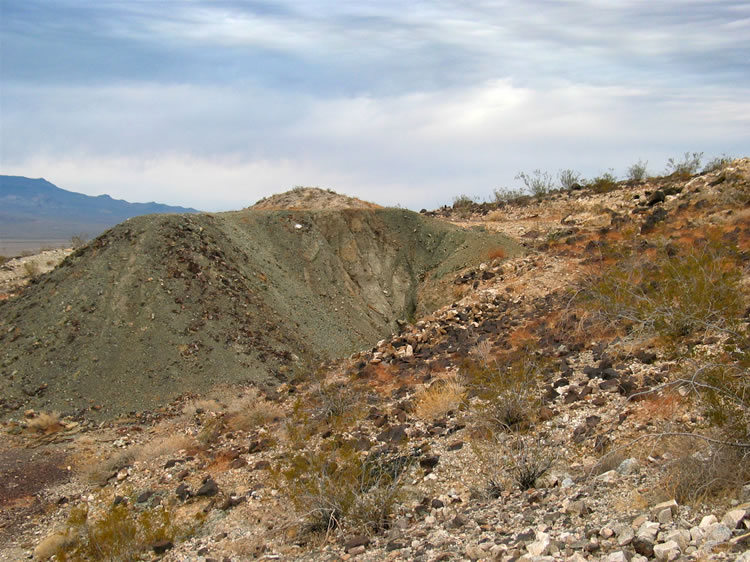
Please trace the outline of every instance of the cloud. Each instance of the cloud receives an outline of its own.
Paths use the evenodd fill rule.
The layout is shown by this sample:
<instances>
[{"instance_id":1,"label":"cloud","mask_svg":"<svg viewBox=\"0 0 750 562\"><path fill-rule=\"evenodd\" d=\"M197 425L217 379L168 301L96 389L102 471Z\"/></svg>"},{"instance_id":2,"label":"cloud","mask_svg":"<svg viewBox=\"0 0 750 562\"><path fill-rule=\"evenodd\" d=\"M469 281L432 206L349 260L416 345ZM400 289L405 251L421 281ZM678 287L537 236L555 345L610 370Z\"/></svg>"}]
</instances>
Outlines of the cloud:
<instances>
[{"instance_id":1,"label":"cloud","mask_svg":"<svg viewBox=\"0 0 750 562\"><path fill-rule=\"evenodd\" d=\"M519 170L573 168L591 176L612 167L621 171L641 157L657 166L687 150L741 155L750 152L750 63L744 55L750 50L750 10L744 1L605 2L601 0L535 1L484 0L405 4L391 0L346 2L257 1L82 3L71 0L27 0L3 6L0 142L2 170L46 178L70 189L107 189L117 197L180 197L169 201L213 210L243 206L262 196L300 184L321 185L384 203L426 208L448 202L459 193L488 196L495 187L512 184Z\"/></svg>"}]
</instances>

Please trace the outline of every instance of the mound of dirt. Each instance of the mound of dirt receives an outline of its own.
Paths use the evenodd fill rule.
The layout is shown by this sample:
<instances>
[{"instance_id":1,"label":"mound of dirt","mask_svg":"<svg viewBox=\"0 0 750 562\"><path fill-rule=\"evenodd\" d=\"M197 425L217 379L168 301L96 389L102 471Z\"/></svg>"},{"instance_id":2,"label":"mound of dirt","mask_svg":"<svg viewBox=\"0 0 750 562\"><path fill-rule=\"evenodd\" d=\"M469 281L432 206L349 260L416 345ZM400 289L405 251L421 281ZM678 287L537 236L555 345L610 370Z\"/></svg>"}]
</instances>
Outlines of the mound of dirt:
<instances>
[{"instance_id":1,"label":"mound of dirt","mask_svg":"<svg viewBox=\"0 0 750 562\"><path fill-rule=\"evenodd\" d=\"M262 199L250 208L258 210L263 209L269 210L292 209L320 210L325 209L331 210L344 209L375 209L382 208L378 205L331 191L315 187L298 187L287 192L273 195L267 198Z\"/></svg>"},{"instance_id":2,"label":"mound of dirt","mask_svg":"<svg viewBox=\"0 0 750 562\"><path fill-rule=\"evenodd\" d=\"M40 277L19 296L0 303L0 406L3 418L27 407L71 413L86 410L102 418L154 408L185 392L202 392L218 383L245 382L274 385L305 372L322 360L339 357L370 346L397 328L397 322L450 302L452 273L486 258L500 246L508 256L519 253L519 247L501 234L464 229L401 209L351 210L338 211L250 210L218 214L142 216L120 224L70 256L55 270Z\"/></svg>"}]
</instances>

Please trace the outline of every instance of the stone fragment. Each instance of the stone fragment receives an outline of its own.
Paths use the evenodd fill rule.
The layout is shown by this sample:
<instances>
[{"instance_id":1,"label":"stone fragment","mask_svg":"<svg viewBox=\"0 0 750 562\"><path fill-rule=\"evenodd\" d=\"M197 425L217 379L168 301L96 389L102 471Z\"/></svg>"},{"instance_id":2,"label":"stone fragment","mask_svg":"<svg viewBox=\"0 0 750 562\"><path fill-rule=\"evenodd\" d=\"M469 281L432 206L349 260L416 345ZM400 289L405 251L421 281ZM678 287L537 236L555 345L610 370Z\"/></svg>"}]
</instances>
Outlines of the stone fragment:
<instances>
[{"instance_id":1,"label":"stone fragment","mask_svg":"<svg viewBox=\"0 0 750 562\"><path fill-rule=\"evenodd\" d=\"M636 536L640 539L648 540L653 543L656 539L660 527L659 523L648 521L646 521L639 527Z\"/></svg>"},{"instance_id":2,"label":"stone fragment","mask_svg":"<svg viewBox=\"0 0 750 562\"><path fill-rule=\"evenodd\" d=\"M700 544L703 540L705 538L705 534L704 530L697 526L691 528L690 531L691 541L696 544Z\"/></svg>"},{"instance_id":3,"label":"stone fragment","mask_svg":"<svg viewBox=\"0 0 750 562\"><path fill-rule=\"evenodd\" d=\"M636 537L631 543L635 552L639 554L648 558L652 557L654 554L654 542L646 538Z\"/></svg>"},{"instance_id":4,"label":"stone fragment","mask_svg":"<svg viewBox=\"0 0 750 562\"><path fill-rule=\"evenodd\" d=\"M616 469L618 473L625 476L635 474L640 470L640 466L637 460L633 458L628 458L621 462L617 469Z\"/></svg>"},{"instance_id":5,"label":"stone fragment","mask_svg":"<svg viewBox=\"0 0 750 562\"><path fill-rule=\"evenodd\" d=\"M707 542L714 543L719 543L728 541L732 535L732 529L721 523L715 523L706 529L706 534L705 538Z\"/></svg>"},{"instance_id":6,"label":"stone fragment","mask_svg":"<svg viewBox=\"0 0 750 562\"><path fill-rule=\"evenodd\" d=\"M617 539L617 544L622 547L630 544L635 536L634 532L631 526L626 524L617 524L613 529L616 535Z\"/></svg>"},{"instance_id":7,"label":"stone fragment","mask_svg":"<svg viewBox=\"0 0 750 562\"><path fill-rule=\"evenodd\" d=\"M528 552L531 556L542 556L548 553L550 545L550 539L548 534L543 532L537 532L535 541L527 545L526 548Z\"/></svg>"},{"instance_id":8,"label":"stone fragment","mask_svg":"<svg viewBox=\"0 0 750 562\"><path fill-rule=\"evenodd\" d=\"M676 529L666 533L664 537L664 542L673 541L677 543L682 553L686 550L690 542L691 538L690 531L683 529Z\"/></svg>"},{"instance_id":9,"label":"stone fragment","mask_svg":"<svg viewBox=\"0 0 750 562\"><path fill-rule=\"evenodd\" d=\"M657 512L657 519L660 524L667 524L673 522L672 512L670 508L665 508Z\"/></svg>"},{"instance_id":10,"label":"stone fragment","mask_svg":"<svg viewBox=\"0 0 750 562\"><path fill-rule=\"evenodd\" d=\"M655 545L653 550L655 559L660 562L667 562L675 560L680 557L681 553L679 546L675 541L667 541L667 542Z\"/></svg>"},{"instance_id":11,"label":"stone fragment","mask_svg":"<svg viewBox=\"0 0 750 562\"><path fill-rule=\"evenodd\" d=\"M625 552L621 551L617 551L609 554L604 561L609 562L630 562L628 557Z\"/></svg>"},{"instance_id":12,"label":"stone fragment","mask_svg":"<svg viewBox=\"0 0 750 562\"><path fill-rule=\"evenodd\" d=\"M198 496L205 496L207 497L215 495L218 493L218 486L216 482L212 479L208 478L205 482L197 491L195 495Z\"/></svg>"},{"instance_id":13,"label":"stone fragment","mask_svg":"<svg viewBox=\"0 0 750 562\"><path fill-rule=\"evenodd\" d=\"M719 522L718 520L713 514L702 517L699 527L704 530L708 529L711 526Z\"/></svg>"},{"instance_id":14,"label":"stone fragment","mask_svg":"<svg viewBox=\"0 0 750 562\"><path fill-rule=\"evenodd\" d=\"M735 529L739 526L740 522L744 519L746 515L746 511L743 509L735 509L727 512L722 519L721 522L722 523L731 529Z\"/></svg>"},{"instance_id":15,"label":"stone fragment","mask_svg":"<svg viewBox=\"0 0 750 562\"><path fill-rule=\"evenodd\" d=\"M175 493L178 498L184 501L192 495L190 490L187 484L182 483L176 488Z\"/></svg>"},{"instance_id":16,"label":"stone fragment","mask_svg":"<svg viewBox=\"0 0 750 562\"><path fill-rule=\"evenodd\" d=\"M174 546L171 541L164 539L166 540L160 540L155 542L150 545L155 554L163 554Z\"/></svg>"}]
</instances>

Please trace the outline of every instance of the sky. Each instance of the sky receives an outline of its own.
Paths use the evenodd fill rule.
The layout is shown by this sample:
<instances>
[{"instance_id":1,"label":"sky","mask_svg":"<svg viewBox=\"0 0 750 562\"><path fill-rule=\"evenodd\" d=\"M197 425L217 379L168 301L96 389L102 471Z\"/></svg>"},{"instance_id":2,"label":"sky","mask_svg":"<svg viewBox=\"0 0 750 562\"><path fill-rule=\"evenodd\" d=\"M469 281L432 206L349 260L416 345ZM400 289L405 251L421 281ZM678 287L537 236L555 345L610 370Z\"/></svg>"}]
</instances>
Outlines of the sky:
<instances>
[{"instance_id":1,"label":"sky","mask_svg":"<svg viewBox=\"0 0 750 562\"><path fill-rule=\"evenodd\" d=\"M385 205L433 209L464 195L487 201L496 189L523 187L518 172L575 170L588 179L609 171L622 178L631 164L646 160L650 174L663 173L668 158L703 151L705 161L716 156L750 156L750 1L523 0L344 1L291 0L0 0L0 173L44 178L68 190L141 202L152 201L213 211L245 208L261 198L299 185L323 187Z\"/></svg>"}]
</instances>

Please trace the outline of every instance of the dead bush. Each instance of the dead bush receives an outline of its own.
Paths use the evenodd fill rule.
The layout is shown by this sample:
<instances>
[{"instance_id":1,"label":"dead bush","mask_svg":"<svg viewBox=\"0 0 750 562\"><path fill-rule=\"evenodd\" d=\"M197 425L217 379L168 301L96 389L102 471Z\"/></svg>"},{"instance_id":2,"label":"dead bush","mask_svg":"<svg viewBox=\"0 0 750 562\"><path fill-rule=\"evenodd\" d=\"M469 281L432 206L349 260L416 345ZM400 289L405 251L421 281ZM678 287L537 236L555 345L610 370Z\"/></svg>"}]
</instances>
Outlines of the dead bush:
<instances>
[{"instance_id":1,"label":"dead bush","mask_svg":"<svg viewBox=\"0 0 750 562\"><path fill-rule=\"evenodd\" d=\"M58 431L63 428L60 418L60 414L57 412L42 412L27 422L27 427L34 432L47 435Z\"/></svg>"},{"instance_id":2,"label":"dead bush","mask_svg":"<svg viewBox=\"0 0 750 562\"><path fill-rule=\"evenodd\" d=\"M735 447L708 447L701 451L679 457L668 465L660 487L666 492L666 496L676 499L680 504L696 505L718 497L736 497L750 476L746 454Z\"/></svg>"},{"instance_id":3,"label":"dead bush","mask_svg":"<svg viewBox=\"0 0 750 562\"><path fill-rule=\"evenodd\" d=\"M444 416L449 412L457 410L462 403L466 394L466 389L456 375L450 375L435 382L428 388L420 390L415 397L415 405L414 412L417 417L424 420L434 420Z\"/></svg>"},{"instance_id":4,"label":"dead bush","mask_svg":"<svg viewBox=\"0 0 750 562\"><path fill-rule=\"evenodd\" d=\"M229 430L234 430L249 431L257 428L265 424L281 420L283 416L283 411L278 405L264 399L256 389L252 389L247 395L233 401L229 406L226 418L226 425Z\"/></svg>"},{"instance_id":5,"label":"dead bush","mask_svg":"<svg viewBox=\"0 0 750 562\"><path fill-rule=\"evenodd\" d=\"M490 260L501 259L505 259L507 256L506 250L502 247L498 247L493 249L488 252L488 259Z\"/></svg>"},{"instance_id":6,"label":"dead bush","mask_svg":"<svg viewBox=\"0 0 750 562\"><path fill-rule=\"evenodd\" d=\"M535 487L536 481L544 475L552 466L555 459L554 455L539 436L526 435L528 436L517 435L512 441L509 447L509 470L515 482L522 491Z\"/></svg>"}]
</instances>

